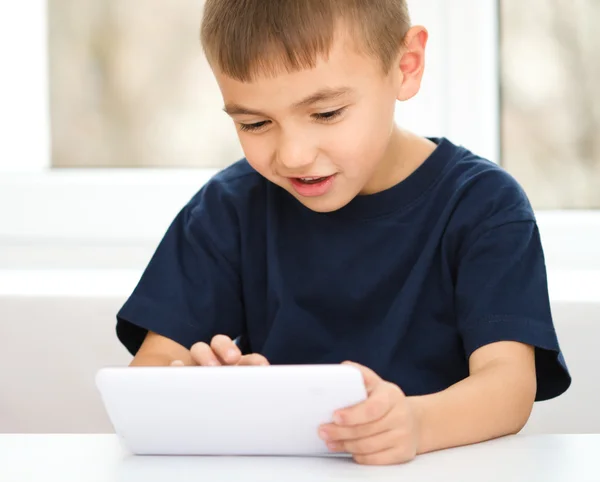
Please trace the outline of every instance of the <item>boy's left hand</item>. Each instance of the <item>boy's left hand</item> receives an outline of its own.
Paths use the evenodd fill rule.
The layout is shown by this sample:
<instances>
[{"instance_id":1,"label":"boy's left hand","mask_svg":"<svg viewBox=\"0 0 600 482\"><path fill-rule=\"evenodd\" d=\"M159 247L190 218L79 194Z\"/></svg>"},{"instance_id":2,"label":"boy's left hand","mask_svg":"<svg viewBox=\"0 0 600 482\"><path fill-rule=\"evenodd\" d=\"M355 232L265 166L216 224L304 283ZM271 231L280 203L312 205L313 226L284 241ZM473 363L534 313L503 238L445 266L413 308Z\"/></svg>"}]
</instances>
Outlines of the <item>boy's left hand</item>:
<instances>
[{"instance_id":1,"label":"boy's left hand","mask_svg":"<svg viewBox=\"0 0 600 482\"><path fill-rule=\"evenodd\" d=\"M368 368L352 362L344 362L360 369L362 373L368 395L367 400L354 406L337 411L334 415L334 423L323 425L320 429L319 434L333 452L346 452L351 454L357 463L368 465L384 465L404 463L415 458L418 450L419 430L417 418L408 399L399 387L382 379L374 372Z\"/></svg>"}]
</instances>

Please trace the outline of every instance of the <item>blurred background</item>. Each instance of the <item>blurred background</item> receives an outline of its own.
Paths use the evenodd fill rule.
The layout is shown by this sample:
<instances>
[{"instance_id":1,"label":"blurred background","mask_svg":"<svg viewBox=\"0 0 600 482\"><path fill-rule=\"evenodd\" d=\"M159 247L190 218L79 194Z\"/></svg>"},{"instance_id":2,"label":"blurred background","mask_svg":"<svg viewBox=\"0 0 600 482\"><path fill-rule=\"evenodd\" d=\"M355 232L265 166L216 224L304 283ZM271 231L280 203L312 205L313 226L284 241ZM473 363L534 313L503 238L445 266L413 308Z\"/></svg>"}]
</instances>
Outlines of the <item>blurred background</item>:
<instances>
[{"instance_id":1,"label":"blurred background","mask_svg":"<svg viewBox=\"0 0 600 482\"><path fill-rule=\"evenodd\" d=\"M500 43L502 146L501 162L522 184L537 208L547 209L600 208L600 35L598 29L600 21L600 3L596 0L500 0Z\"/></svg>"},{"instance_id":2,"label":"blurred background","mask_svg":"<svg viewBox=\"0 0 600 482\"><path fill-rule=\"evenodd\" d=\"M222 167L242 156L234 131L222 112L219 91L198 46L198 27L203 1L183 0L168 3L161 0L50 0L48 4L52 163L53 167L218 167ZM499 16L501 152L500 161L523 185L538 209L600 208L600 42L597 26L600 22L600 3L596 0L499 0Z\"/></svg>"},{"instance_id":3,"label":"blurred background","mask_svg":"<svg viewBox=\"0 0 600 482\"><path fill-rule=\"evenodd\" d=\"M114 332L115 314L130 293L176 211L218 170L243 156L232 123L222 111L222 99L198 43L203 0L32 0L0 3L0 341L0 432L111 432L111 428L94 385L95 371L102 366L127 364L131 358L118 343ZM505 167L524 187L535 208L546 257L552 310L563 351L574 378L573 387L559 399L537 405L525 432L600 432L600 390L597 385L600 352L595 345L600 336L600 69L600 2L596 0L408 0L414 23L424 24L430 32L425 78L419 96L397 106L397 122L421 135L444 136Z\"/></svg>"},{"instance_id":4,"label":"blurred background","mask_svg":"<svg viewBox=\"0 0 600 482\"><path fill-rule=\"evenodd\" d=\"M223 167L242 156L234 130L221 110L222 104L219 91L199 46L199 27L203 1L181 0L172 3L158 0L48 0L48 35L52 140L52 166L57 167L201 167Z\"/></svg>"}]
</instances>

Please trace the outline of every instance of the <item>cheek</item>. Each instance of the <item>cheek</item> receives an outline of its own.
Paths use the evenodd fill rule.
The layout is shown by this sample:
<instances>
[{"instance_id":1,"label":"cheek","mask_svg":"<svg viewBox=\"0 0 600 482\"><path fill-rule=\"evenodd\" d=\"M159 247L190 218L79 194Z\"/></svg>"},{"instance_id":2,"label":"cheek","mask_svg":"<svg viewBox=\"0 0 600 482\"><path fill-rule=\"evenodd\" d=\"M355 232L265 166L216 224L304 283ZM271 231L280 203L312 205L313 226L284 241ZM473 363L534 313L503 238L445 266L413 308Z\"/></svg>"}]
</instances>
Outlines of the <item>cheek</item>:
<instances>
[{"instance_id":1,"label":"cheek","mask_svg":"<svg viewBox=\"0 0 600 482\"><path fill-rule=\"evenodd\" d=\"M267 139L268 136L257 136L249 135L246 133L240 133L239 138L245 157L253 168L267 178L270 168L272 156L272 149Z\"/></svg>"},{"instance_id":2,"label":"cheek","mask_svg":"<svg viewBox=\"0 0 600 482\"><path fill-rule=\"evenodd\" d=\"M335 145L336 149L333 156L337 164L343 167L347 174L373 169L384 154L388 145L393 124L393 113L387 112L381 109L376 109L372 112L364 112L356 115L346 123L342 132L337 136Z\"/></svg>"}]
</instances>

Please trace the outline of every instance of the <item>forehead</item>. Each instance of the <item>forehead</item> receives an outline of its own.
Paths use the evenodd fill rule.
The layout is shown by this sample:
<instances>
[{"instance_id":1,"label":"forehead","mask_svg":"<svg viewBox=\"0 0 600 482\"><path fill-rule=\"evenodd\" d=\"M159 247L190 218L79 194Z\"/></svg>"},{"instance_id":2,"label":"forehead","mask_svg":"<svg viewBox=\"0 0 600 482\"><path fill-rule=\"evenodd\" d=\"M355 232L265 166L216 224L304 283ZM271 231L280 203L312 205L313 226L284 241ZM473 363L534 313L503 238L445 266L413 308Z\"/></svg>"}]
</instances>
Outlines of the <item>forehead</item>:
<instances>
[{"instance_id":1,"label":"forehead","mask_svg":"<svg viewBox=\"0 0 600 482\"><path fill-rule=\"evenodd\" d=\"M225 105L232 104L241 104L249 107L278 109L286 108L315 93L327 89L336 89L345 88L355 92L370 88L376 83L381 81L384 77L379 60L358 51L350 40L339 35L334 41L328 54L317 57L315 67L293 72L289 72L283 67L273 75L258 76L249 82L243 82L227 76L215 69L214 73L222 93Z\"/></svg>"}]
</instances>

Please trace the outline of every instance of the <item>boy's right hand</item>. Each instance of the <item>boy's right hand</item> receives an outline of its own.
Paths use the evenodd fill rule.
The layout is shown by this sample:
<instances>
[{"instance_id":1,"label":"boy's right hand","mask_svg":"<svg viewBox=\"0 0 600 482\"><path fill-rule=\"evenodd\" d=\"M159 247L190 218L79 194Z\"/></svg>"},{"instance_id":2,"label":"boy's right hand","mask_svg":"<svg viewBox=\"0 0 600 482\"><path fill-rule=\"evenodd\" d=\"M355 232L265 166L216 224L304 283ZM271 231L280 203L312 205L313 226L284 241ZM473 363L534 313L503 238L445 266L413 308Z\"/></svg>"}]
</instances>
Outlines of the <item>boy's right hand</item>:
<instances>
[{"instance_id":1,"label":"boy's right hand","mask_svg":"<svg viewBox=\"0 0 600 482\"><path fill-rule=\"evenodd\" d=\"M231 366L236 365L240 366L244 365L265 366L270 364L264 356L257 354L242 355L238 346L228 337L224 335L217 335L212 340L210 344L200 342L193 345L190 351L191 356L195 364L199 366ZM171 366L185 366L182 361L177 360L171 363Z\"/></svg>"}]
</instances>

